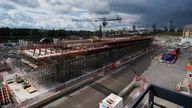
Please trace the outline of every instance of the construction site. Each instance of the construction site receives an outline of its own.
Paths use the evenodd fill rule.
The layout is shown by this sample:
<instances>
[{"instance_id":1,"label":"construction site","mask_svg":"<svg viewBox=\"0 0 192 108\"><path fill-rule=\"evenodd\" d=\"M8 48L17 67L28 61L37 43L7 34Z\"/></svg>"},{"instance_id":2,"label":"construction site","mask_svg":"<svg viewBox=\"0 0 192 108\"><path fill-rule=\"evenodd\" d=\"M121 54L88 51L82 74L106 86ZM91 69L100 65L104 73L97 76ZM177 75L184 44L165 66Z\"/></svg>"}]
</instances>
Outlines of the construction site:
<instances>
[{"instance_id":1,"label":"construction site","mask_svg":"<svg viewBox=\"0 0 192 108\"><path fill-rule=\"evenodd\" d=\"M153 87L164 90L164 87L172 90L180 94L184 94L190 97L192 88L191 77L191 71L190 47L186 48L185 43L179 46L180 39L172 37L142 36L129 36L125 37L111 37L99 38L77 39L71 39L53 38L52 43L45 43L46 39L42 39L40 43L23 40L19 40L17 47L10 49L1 49L1 82L2 80L1 89L1 106L7 108L23 108L27 107L31 108L46 107L44 108L65 106L68 108L102 108L105 106L109 106L112 108L130 108L128 107L135 108L135 105L138 105L138 108L143 108L149 106L146 94L151 95L149 92ZM161 99L158 99L158 102L169 107L178 107L178 105L168 103ZM168 71L167 79L162 80L160 76L167 71ZM172 93L172 91L165 91L160 97L167 93ZM140 99L142 97L142 103L137 103ZM154 101L154 105L159 106ZM186 69L186 73L182 71ZM174 72L178 72L177 76ZM177 62L183 60L183 62ZM94 97L91 99L88 97ZM181 79L185 76L183 80Z\"/></svg>"},{"instance_id":2,"label":"construction site","mask_svg":"<svg viewBox=\"0 0 192 108\"><path fill-rule=\"evenodd\" d=\"M177 37L173 37L169 36L165 37L151 36L126 36L122 37L114 36L110 37L79 39L71 39L53 38L52 43L47 43L45 38L41 39L40 42L35 42L23 40L19 40L17 46L11 49L1 49L0 77L1 81L1 107L10 108L27 108L37 108L41 107L45 108L65 106L67 108L101 108L105 107L118 108L136 108L134 107L143 108L147 107L151 105L161 107L163 106L177 108L181 106L186 106L186 108L190 108L192 83L192 76L191 47L186 42L181 44L181 39ZM187 99L188 101L179 103L180 98ZM169 100L165 97L169 95Z\"/></svg>"},{"instance_id":3,"label":"construction site","mask_svg":"<svg viewBox=\"0 0 192 108\"><path fill-rule=\"evenodd\" d=\"M96 37L72 39L70 38L52 38L52 40L48 40L47 38L42 38L39 42L27 40L18 40L18 42L13 45L1 45L0 60L0 78L1 82L0 99L1 107L6 108L40 108L38 107L48 108L52 107L59 108L64 106L67 108L137 108L144 108L152 106L177 108L183 106L187 108L191 107L192 74L191 43L184 37L162 36L145 36L137 34L130 36L123 33L123 36L119 35ZM183 102L177 102L181 99L188 101ZM186 32L183 36L187 36ZM166 98L167 95L171 98Z\"/></svg>"},{"instance_id":4,"label":"construction site","mask_svg":"<svg viewBox=\"0 0 192 108\"><path fill-rule=\"evenodd\" d=\"M36 100L38 96L44 93L49 92L56 92L74 84L92 78L95 80L105 75L110 71L115 69L121 64L125 61L136 56L138 56L146 52L154 46L152 45L153 39L152 37L141 37L138 36L134 37L124 37L108 38L86 39L77 40L57 39L53 39L53 43L45 44L40 44L34 43L29 41L19 40L19 45L17 50L15 49L9 52L7 57L4 58L4 61L1 66L1 76L8 88L13 94L13 100L15 100L17 105L25 105L32 101Z\"/></svg>"},{"instance_id":5,"label":"construction site","mask_svg":"<svg viewBox=\"0 0 192 108\"><path fill-rule=\"evenodd\" d=\"M164 0L160 1L156 0L151 1L147 0L0 0L0 108L192 108L192 23L191 25L192 11L192 0L180 1L182 0L168 1Z\"/></svg>"},{"instance_id":6,"label":"construction site","mask_svg":"<svg viewBox=\"0 0 192 108\"><path fill-rule=\"evenodd\" d=\"M192 70L191 47L192 45L188 38L190 34L184 32L183 37L163 36L164 37L150 35L146 35L143 31L138 31L131 35L129 32L122 32L108 35L100 29L101 37L94 36L87 38L51 38L51 40L44 38L38 41L24 40L19 40L13 44L9 42L1 46L0 59L0 81L1 79L0 100L1 106L7 108L36 108L43 107L48 108L52 107L81 108L135 108L136 106L139 108L150 107L152 106L165 107L161 105L168 107L174 107L183 106L187 108L190 108L192 99L191 97L192 83ZM84 22L101 21L104 29L108 21L118 21L123 20L119 17L114 18L102 18L79 20L73 20L75 21ZM186 103L177 103L180 101L180 97L187 99ZM191 26L185 26L186 32L188 32ZM154 96L159 97L158 99L159 103L155 102ZM164 76L164 74L167 70L168 75ZM172 102L172 103L167 104L166 100ZM165 95L170 95L168 100ZM175 100L174 96L179 97ZM149 95L149 99L145 95ZM173 96L169 94L174 94Z\"/></svg>"}]
</instances>

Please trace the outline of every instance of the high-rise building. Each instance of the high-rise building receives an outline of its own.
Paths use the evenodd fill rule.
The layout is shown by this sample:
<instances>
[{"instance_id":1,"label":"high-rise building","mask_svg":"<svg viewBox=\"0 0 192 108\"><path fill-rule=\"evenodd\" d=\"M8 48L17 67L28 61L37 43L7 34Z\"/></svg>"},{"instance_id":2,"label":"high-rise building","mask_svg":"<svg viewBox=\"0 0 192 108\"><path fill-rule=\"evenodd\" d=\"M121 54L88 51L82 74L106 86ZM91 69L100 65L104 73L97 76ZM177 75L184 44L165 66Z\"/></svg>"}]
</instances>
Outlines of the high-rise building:
<instances>
[{"instance_id":1,"label":"high-rise building","mask_svg":"<svg viewBox=\"0 0 192 108\"><path fill-rule=\"evenodd\" d=\"M167 23L167 31L174 31L175 27L174 29L174 24L173 20L169 20Z\"/></svg>"},{"instance_id":2,"label":"high-rise building","mask_svg":"<svg viewBox=\"0 0 192 108\"><path fill-rule=\"evenodd\" d=\"M132 30L135 31L136 30L136 26L134 24Z\"/></svg>"},{"instance_id":3,"label":"high-rise building","mask_svg":"<svg viewBox=\"0 0 192 108\"><path fill-rule=\"evenodd\" d=\"M153 31L156 31L156 23L153 23L152 26Z\"/></svg>"}]
</instances>

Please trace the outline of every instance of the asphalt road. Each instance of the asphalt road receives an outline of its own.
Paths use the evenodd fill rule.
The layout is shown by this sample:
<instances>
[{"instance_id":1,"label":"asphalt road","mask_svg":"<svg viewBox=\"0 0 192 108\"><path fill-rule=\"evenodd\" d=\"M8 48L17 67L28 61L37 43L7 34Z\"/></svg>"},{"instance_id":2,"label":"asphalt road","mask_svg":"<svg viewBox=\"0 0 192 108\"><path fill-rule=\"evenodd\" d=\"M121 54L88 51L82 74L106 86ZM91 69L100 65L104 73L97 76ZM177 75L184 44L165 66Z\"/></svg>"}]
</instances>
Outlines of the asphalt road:
<instances>
[{"instance_id":1,"label":"asphalt road","mask_svg":"<svg viewBox=\"0 0 192 108\"><path fill-rule=\"evenodd\" d=\"M185 74L184 66L185 66L188 61L188 57L190 56L191 51L182 51L176 63L168 65L166 64L158 63L158 56L156 56L156 59L150 59L156 55L163 53L166 50L162 49L160 50L159 50L144 56L126 65L120 72L106 76L103 78L75 92L67 96L64 96L44 106L43 108L96 108L101 100L105 98L108 94L112 93L117 94L131 82L133 78L133 74L131 71L133 68L140 73L144 73L143 74L149 82L172 90L175 90L175 86L182 80ZM159 100L159 102L166 105L171 106L171 108L177 108L177 106L171 104L163 101ZM130 101L128 96L124 96L125 102Z\"/></svg>"}]
</instances>

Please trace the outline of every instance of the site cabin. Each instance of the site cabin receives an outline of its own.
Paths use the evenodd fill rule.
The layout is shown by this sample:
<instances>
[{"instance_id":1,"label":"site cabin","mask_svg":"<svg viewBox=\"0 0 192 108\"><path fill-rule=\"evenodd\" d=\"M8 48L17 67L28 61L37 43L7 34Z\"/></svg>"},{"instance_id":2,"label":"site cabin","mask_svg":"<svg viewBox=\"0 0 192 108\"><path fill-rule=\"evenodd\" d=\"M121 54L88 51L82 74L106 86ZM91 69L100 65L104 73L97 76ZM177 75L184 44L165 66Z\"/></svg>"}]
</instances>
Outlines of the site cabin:
<instances>
[{"instance_id":1,"label":"site cabin","mask_svg":"<svg viewBox=\"0 0 192 108\"><path fill-rule=\"evenodd\" d=\"M106 98L101 101L103 102L100 102L99 107L100 108L123 108L123 98L118 96L114 94L110 94L110 95L106 97Z\"/></svg>"}]
</instances>

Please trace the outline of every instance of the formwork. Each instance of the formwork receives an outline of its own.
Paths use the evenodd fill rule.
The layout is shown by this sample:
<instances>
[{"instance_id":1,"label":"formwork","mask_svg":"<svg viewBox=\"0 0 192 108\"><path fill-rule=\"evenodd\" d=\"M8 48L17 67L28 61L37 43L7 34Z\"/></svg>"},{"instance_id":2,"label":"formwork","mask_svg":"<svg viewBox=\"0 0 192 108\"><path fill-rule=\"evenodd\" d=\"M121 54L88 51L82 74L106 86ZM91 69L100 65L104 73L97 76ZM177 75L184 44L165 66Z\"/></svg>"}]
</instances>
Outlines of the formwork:
<instances>
[{"instance_id":1,"label":"formwork","mask_svg":"<svg viewBox=\"0 0 192 108\"><path fill-rule=\"evenodd\" d=\"M65 82L78 77L89 72L114 62L118 60L142 50L149 48L152 44L153 38L149 37L136 37L134 38L124 38L114 39L108 38L104 40L90 40L92 41L87 40L77 41L73 40L59 41L57 39L57 43L46 45L37 45L34 47L22 48L20 49L20 53L23 59L27 60L25 61L30 61L30 65L32 66L29 71L24 73L27 79L34 83L34 82L38 84L42 84L50 82ZM32 55L33 54L37 54L42 55L42 51L45 56L35 57L31 55L26 53L26 51L30 51ZM48 52L49 52L51 56L46 55L47 53ZM54 51L55 55L51 54ZM39 50L38 52L36 51Z\"/></svg>"}]
</instances>

